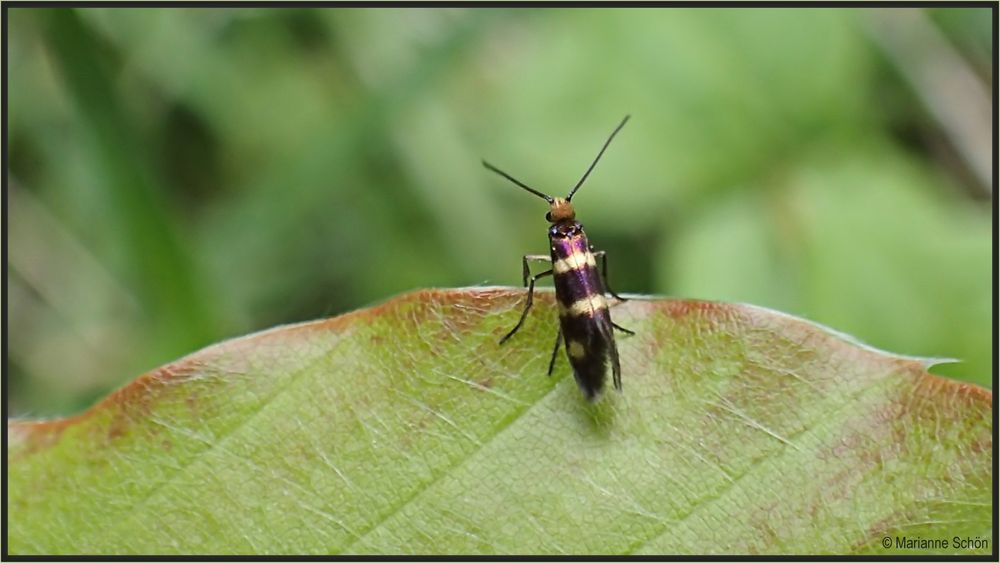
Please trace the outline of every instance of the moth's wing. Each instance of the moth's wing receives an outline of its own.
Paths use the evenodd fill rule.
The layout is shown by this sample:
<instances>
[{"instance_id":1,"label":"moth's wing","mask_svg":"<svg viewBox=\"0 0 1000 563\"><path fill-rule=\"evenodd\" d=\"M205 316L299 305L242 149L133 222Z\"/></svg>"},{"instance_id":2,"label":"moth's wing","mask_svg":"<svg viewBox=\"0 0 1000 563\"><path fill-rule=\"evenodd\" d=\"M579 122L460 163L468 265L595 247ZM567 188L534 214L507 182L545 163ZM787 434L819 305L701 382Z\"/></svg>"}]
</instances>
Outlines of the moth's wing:
<instances>
[{"instance_id":1,"label":"moth's wing","mask_svg":"<svg viewBox=\"0 0 1000 563\"><path fill-rule=\"evenodd\" d=\"M592 317L588 316L577 317L564 320L563 329L567 337L567 350L571 350L569 343L572 339L582 344L586 354L579 356L568 355L574 371L574 375L579 386L590 401L596 399L603 390L607 371L609 356L613 363L613 368L617 374L617 351L615 347L610 319L607 314L597 314Z\"/></svg>"}]
</instances>

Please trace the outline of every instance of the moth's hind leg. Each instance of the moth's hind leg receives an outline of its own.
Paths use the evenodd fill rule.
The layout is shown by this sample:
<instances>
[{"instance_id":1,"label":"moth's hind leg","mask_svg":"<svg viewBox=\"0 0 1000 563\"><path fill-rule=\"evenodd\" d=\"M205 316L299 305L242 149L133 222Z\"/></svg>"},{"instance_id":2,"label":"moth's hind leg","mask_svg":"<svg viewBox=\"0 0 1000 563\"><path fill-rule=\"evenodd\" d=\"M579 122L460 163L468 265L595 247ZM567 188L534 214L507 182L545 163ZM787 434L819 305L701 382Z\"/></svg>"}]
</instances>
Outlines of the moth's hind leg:
<instances>
[{"instance_id":1,"label":"moth's hind leg","mask_svg":"<svg viewBox=\"0 0 1000 563\"><path fill-rule=\"evenodd\" d=\"M610 343L609 349L612 371L612 381L615 389L620 392L622 392L620 359L616 344L612 339ZM613 322L612 326L617 326Z\"/></svg>"},{"instance_id":2,"label":"moth's hind leg","mask_svg":"<svg viewBox=\"0 0 1000 563\"><path fill-rule=\"evenodd\" d=\"M622 332L633 337L636 333L633 331L625 328L613 322L612 321L612 326Z\"/></svg>"},{"instance_id":3,"label":"moth's hind leg","mask_svg":"<svg viewBox=\"0 0 1000 563\"><path fill-rule=\"evenodd\" d=\"M551 376L554 368L554 364L556 360L562 339L562 328L560 324L556 339L556 340L551 357L549 366L548 371L548 376Z\"/></svg>"}]
</instances>

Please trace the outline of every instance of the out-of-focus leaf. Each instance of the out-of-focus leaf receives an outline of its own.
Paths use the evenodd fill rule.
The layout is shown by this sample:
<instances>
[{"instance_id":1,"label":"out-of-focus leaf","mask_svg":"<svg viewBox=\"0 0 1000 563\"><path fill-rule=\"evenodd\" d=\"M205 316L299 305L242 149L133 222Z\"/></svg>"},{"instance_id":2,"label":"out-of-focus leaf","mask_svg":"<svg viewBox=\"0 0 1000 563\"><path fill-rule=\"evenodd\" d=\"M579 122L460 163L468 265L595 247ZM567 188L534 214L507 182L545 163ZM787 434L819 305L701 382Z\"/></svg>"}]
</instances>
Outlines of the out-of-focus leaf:
<instances>
[{"instance_id":1,"label":"out-of-focus leaf","mask_svg":"<svg viewBox=\"0 0 1000 563\"><path fill-rule=\"evenodd\" d=\"M210 342L215 336L217 319L212 308L213 301L204 298L196 266L182 241L182 235L170 219L163 187L149 164L149 159L111 81L112 72L97 37L74 10L54 9L46 12L47 32L52 43L54 59L81 117L89 123L95 159L102 164L101 199L107 202L102 218L120 232L115 241L128 257L120 275L131 280L144 299L148 315L157 320L158 338L152 339L153 354L188 349Z\"/></svg>"},{"instance_id":2,"label":"out-of-focus leaf","mask_svg":"<svg viewBox=\"0 0 1000 563\"><path fill-rule=\"evenodd\" d=\"M982 210L943 197L946 187L931 181L919 169L876 147L871 149L875 157L814 160L752 191L736 194L671 228L673 235L661 258L663 282L674 293L730 301L744 301L782 309L844 330L880 347L911 354L954 357L962 362L938 367L943 372L989 386L991 367L991 319L990 232L990 216Z\"/></svg>"},{"instance_id":3,"label":"out-of-focus leaf","mask_svg":"<svg viewBox=\"0 0 1000 563\"><path fill-rule=\"evenodd\" d=\"M924 362L875 351L799 319L754 307L682 300L634 300L613 308L613 317L639 334L619 339L625 391L591 405L582 398L562 357L552 378L544 377L555 332L553 295L540 292L533 318L506 347L496 343L519 315L524 292L501 289L423 291L338 318L285 327L218 344L141 377L81 416L57 421L8 423L8 531L10 553L547 553L894 553L882 547L883 537L989 537L991 526L991 392L927 374ZM955 546L931 552L968 552Z\"/></svg>"},{"instance_id":4,"label":"out-of-focus leaf","mask_svg":"<svg viewBox=\"0 0 1000 563\"><path fill-rule=\"evenodd\" d=\"M522 162L526 183L556 192L572 186L617 120L627 112L635 117L589 182L606 186L597 190L593 185L579 198L583 209L596 208L593 221L620 226L623 218L638 224L661 223L664 205L688 205L713 199L715 192L741 188L745 177L757 177L792 157L802 147L820 143L873 126L865 104L867 53L854 21L854 10L771 11L682 9L637 11L622 10L541 11L497 26L494 50L484 50L491 87L474 113L484 115L484 131L502 145L511 162ZM575 161L579 170L566 168Z\"/></svg>"}]
</instances>

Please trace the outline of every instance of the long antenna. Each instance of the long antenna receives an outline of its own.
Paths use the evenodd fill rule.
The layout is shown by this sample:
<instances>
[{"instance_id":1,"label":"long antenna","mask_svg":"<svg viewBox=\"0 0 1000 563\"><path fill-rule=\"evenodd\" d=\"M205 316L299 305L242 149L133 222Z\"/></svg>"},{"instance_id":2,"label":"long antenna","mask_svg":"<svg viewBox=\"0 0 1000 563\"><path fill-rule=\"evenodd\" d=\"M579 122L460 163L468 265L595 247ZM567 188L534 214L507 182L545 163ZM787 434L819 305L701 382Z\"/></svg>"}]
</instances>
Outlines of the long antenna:
<instances>
[{"instance_id":1,"label":"long antenna","mask_svg":"<svg viewBox=\"0 0 1000 563\"><path fill-rule=\"evenodd\" d=\"M502 176L525 190L538 196L544 199L549 203L553 203L554 198L536 190L519 181L508 174L495 167L483 159L482 164L488 169Z\"/></svg>"},{"instance_id":2,"label":"long antenna","mask_svg":"<svg viewBox=\"0 0 1000 563\"><path fill-rule=\"evenodd\" d=\"M582 177L566 198L567 201L570 201L575 193L580 188L596 165L613 139L626 123L630 119L630 115L626 115L619 125L615 129L611 134L603 146L595 159Z\"/></svg>"}]
</instances>

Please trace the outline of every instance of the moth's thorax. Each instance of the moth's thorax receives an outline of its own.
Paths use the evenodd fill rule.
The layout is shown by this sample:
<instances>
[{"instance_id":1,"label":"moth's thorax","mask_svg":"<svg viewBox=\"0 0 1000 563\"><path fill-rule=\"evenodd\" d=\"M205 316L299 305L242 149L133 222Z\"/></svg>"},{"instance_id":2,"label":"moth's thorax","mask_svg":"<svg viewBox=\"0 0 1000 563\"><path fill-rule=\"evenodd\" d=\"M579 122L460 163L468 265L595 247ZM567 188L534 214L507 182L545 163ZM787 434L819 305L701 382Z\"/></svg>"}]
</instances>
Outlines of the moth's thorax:
<instances>
[{"instance_id":1,"label":"moth's thorax","mask_svg":"<svg viewBox=\"0 0 1000 563\"><path fill-rule=\"evenodd\" d=\"M574 220L572 221L563 221L555 223L549 228L549 236L551 240L555 241L558 239L567 239L579 236L585 236L584 233L582 224Z\"/></svg>"},{"instance_id":2,"label":"moth's thorax","mask_svg":"<svg viewBox=\"0 0 1000 563\"><path fill-rule=\"evenodd\" d=\"M574 221L554 224L549 228L549 237L552 257L554 261L576 254L580 254L585 255L590 253L589 248L589 243L580 223Z\"/></svg>"},{"instance_id":3,"label":"moth's thorax","mask_svg":"<svg viewBox=\"0 0 1000 563\"><path fill-rule=\"evenodd\" d=\"M555 288L558 300L563 304L565 309L570 310L575 303L582 312L585 304L589 313L600 308L597 303L592 309L589 304L592 297L603 297L603 290L596 266L596 261L582 226L575 221L556 224L550 228L550 246Z\"/></svg>"}]
</instances>

